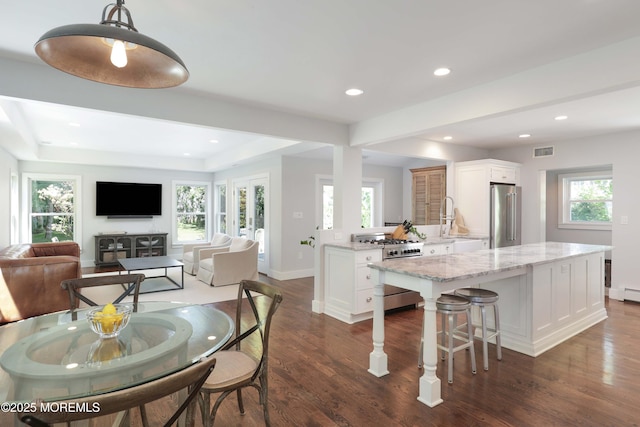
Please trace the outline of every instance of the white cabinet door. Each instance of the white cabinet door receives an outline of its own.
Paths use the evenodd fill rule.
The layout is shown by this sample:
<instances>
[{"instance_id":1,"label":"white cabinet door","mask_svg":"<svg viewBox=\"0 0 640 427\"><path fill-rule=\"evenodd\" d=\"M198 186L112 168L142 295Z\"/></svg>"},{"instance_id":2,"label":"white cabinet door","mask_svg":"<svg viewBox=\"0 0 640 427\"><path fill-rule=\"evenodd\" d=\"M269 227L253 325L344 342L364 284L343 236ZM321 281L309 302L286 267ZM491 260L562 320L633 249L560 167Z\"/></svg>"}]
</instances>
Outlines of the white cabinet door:
<instances>
[{"instance_id":1,"label":"white cabinet door","mask_svg":"<svg viewBox=\"0 0 640 427\"><path fill-rule=\"evenodd\" d=\"M504 167L492 166L490 172L490 182L512 184L516 184L516 167Z\"/></svg>"},{"instance_id":2,"label":"white cabinet door","mask_svg":"<svg viewBox=\"0 0 640 427\"><path fill-rule=\"evenodd\" d=\"M447 254L450 247L450 244L426 244L424 247L423 251L423 255L426 256L431 256L442 255Z\"/></svg>"},{"instance_id":3,"label":"white cabinet door","mask_svg":"<svg viewBox=\"0 0 640 427\"><path fill-rule=\"evenodd\" d=\"M453 244L453 253L469 252L478 250L483 249L483 240L473 240L462 239L456 240Z\"/></svg>"},{"instance_id":4,"label":"white cabinet door","mask_svg":"<svg viewBox=\"0 0 640 427\"><path fill-rule=\"evenodd\" d=\"M347 323L352 323L372 317L368 313L373 311L373 280L368 263L382 261L382 249L358 251L345 248L339 248L327 246L325 250L325 313Z\"/></svg>"}]
</instances>

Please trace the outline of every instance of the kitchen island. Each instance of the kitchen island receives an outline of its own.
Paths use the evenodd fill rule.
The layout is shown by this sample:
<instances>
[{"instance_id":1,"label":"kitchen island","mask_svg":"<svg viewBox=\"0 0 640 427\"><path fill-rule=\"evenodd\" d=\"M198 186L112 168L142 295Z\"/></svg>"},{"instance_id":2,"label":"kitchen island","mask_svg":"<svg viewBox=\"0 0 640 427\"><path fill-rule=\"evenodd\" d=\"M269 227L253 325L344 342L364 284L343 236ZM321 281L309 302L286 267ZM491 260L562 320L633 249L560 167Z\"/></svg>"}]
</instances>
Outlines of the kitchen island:
<instances>
[{"instance_id":1,"label":"kitchen island","mask_svg":"<svg viewBox=\"0 0 640 427\"><path fill-rule=\"evenodd\" d=\"M371 263L374 284L373 319L373 350L370 356L369 372L379 377L388 374L387 355L384 351L384 283L420 292L424 300L424 374L420 379L418 400L432 407L442 403L440 379L436 375L437 360L436 329L436 299L442 294L463 287L480 287L498 292L502 346L534 357L608 317L604 305L604 253L612 248L609 246L548 242L431 257L402 258Z\"/></svg>"}]
</instances>

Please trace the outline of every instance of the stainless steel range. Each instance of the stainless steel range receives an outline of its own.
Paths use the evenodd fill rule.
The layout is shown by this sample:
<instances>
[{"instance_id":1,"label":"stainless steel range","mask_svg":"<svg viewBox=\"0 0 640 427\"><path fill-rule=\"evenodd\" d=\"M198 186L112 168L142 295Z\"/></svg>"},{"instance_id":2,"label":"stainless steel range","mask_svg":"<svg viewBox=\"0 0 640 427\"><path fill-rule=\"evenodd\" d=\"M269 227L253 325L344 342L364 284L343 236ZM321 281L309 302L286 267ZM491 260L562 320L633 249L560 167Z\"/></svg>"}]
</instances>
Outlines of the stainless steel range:
<instances>
[{"instance_id":1,"label":"stainless steel range","mask_svg":"<svg viewBox=\"0 0 640 427\"><path fill-rule=\"evenodd\" d=\"M366 234L352 234L352 242L366 243L379 246L382 250L382 261L393 259L419 256L423 255L423 243L416 241L393 239L387 238L384 233L370 233ZM394 286L389 285L385 285L385 294L384 301L385 310L389 310L412 305L417 307L417 304L421 302L422 298L419 293Z\"/></svg>"},{"instance_id":2,"label":"stainless steel range","mask_svg":"<svg viewBox=\"0 0 640 427\"><path fill-rule=\"evenodd\" d=\"M369 234L356 234L352 235L352 242L367 243L380 246L383 250L382 255L383 260L388 259L418 256L423 255L423 243L416 241L393 239L387 238L384 233L371 233Z\"/></svg>"}]
</instances>

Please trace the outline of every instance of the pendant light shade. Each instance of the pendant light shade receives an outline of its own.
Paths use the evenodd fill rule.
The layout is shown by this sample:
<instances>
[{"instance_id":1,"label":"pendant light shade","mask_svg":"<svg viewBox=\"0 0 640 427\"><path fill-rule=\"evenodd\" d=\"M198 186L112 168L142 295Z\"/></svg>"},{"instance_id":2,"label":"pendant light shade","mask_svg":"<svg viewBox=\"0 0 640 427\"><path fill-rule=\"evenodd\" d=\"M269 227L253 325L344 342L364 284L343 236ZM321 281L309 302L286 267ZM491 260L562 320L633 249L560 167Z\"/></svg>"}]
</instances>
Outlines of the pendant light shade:
<instances>
[{"instance_id":1,"label":"pendant light shade","mask_svg":"<svg viewBox=\"0 0 640 427\"><path fill-rule=\"evenodd\" d=\"M188 79L189 73L181 59L171 49L159 42L138 32L134 27L129 11L123 6L124 0L118 0L117 4L109 4L104 8L101 24L75 24L54 28L43 35L35 45L35 51L42 60L51 66L72 75L94 81L113 85L136 88L165 88L180 85ZM122 21L122 14L126 16L127 22Z\"/></svg>"}]
</instances>

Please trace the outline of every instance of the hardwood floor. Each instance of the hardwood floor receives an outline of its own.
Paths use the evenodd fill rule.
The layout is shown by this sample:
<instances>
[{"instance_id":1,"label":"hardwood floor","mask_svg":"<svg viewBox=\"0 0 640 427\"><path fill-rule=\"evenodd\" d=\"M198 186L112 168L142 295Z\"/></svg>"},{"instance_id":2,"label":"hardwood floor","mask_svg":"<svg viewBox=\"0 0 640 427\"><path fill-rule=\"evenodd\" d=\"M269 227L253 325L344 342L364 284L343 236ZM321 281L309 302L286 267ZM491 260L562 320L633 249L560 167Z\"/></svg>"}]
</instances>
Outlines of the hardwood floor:
<instances>
[{"instance_id":1,"label":"hardwood floor","mask_svg":"<svg viewBox=\"0 0 640 427\"><path fill-rule=\"evenodd\" d=\"M330 317L310 312L313 288L312 278L278 282L261 276L263 280L281 289L285 298L275 317L272 331L269 373L269 408L273 426L589 426L638 426L640 397L640 304L607 300L608 319L536 358L503 349L503 361L495 361L495 346L490 346L489 372L482 371L482 347L476 346L479 372L472 376L467 352L456 353L453 385L446 384L446 363L439 364L438 375L443 381L443 404L432 409L417 401L419 372L417 365L421 310L400 311L387 316L385 350L389 356L389 375L378 379L367 372L371 341L371 320L349 326ZM219 410L215 426L254 426L265 425L254 388L243 392L246 416L239 415L235 395L229 396ZM146 406L153 425L159 425L171 411L171 398ZM212 304L230 314L234 311L235 301ZM140 425L138 410L132 410L132 425Z\"/></svg>"},{"instance_id":2,"label":"hardwood floor","mask_svg":"<svg viewBox=\"0 0 640 427\"><path fill-rule=\"evenodd\" d=\"M444 378L443 403L432 409L417 401L419 372L417 365L421 310L399 311L387 317L385 350L389 356L390 375L378 379L367 372L371 341L371 320L349 326L328 316L311 313L313 291L312 278L279 282L261 277L281 289L284 295L284 300L274 320L271 339L269 398L270 417L274 426L623 426L637 426L640 389L640 303L607 301L608 319L535 359L503 348L503 361L495 361L495 347L490 345L490 368L472 375L465 351L456 355L453 385L446 384L446 364L439 364L438 377ZM240 416L234 396L229 396L221 406L215 426L249 426L264 425L262 413L256 399L257 393L252 389L244 392L246 415ZM214 304L230 314L234 309L233 301ZM476 352L481 367L481 348L477 345Z\"/></svg>"}]
</instances>

